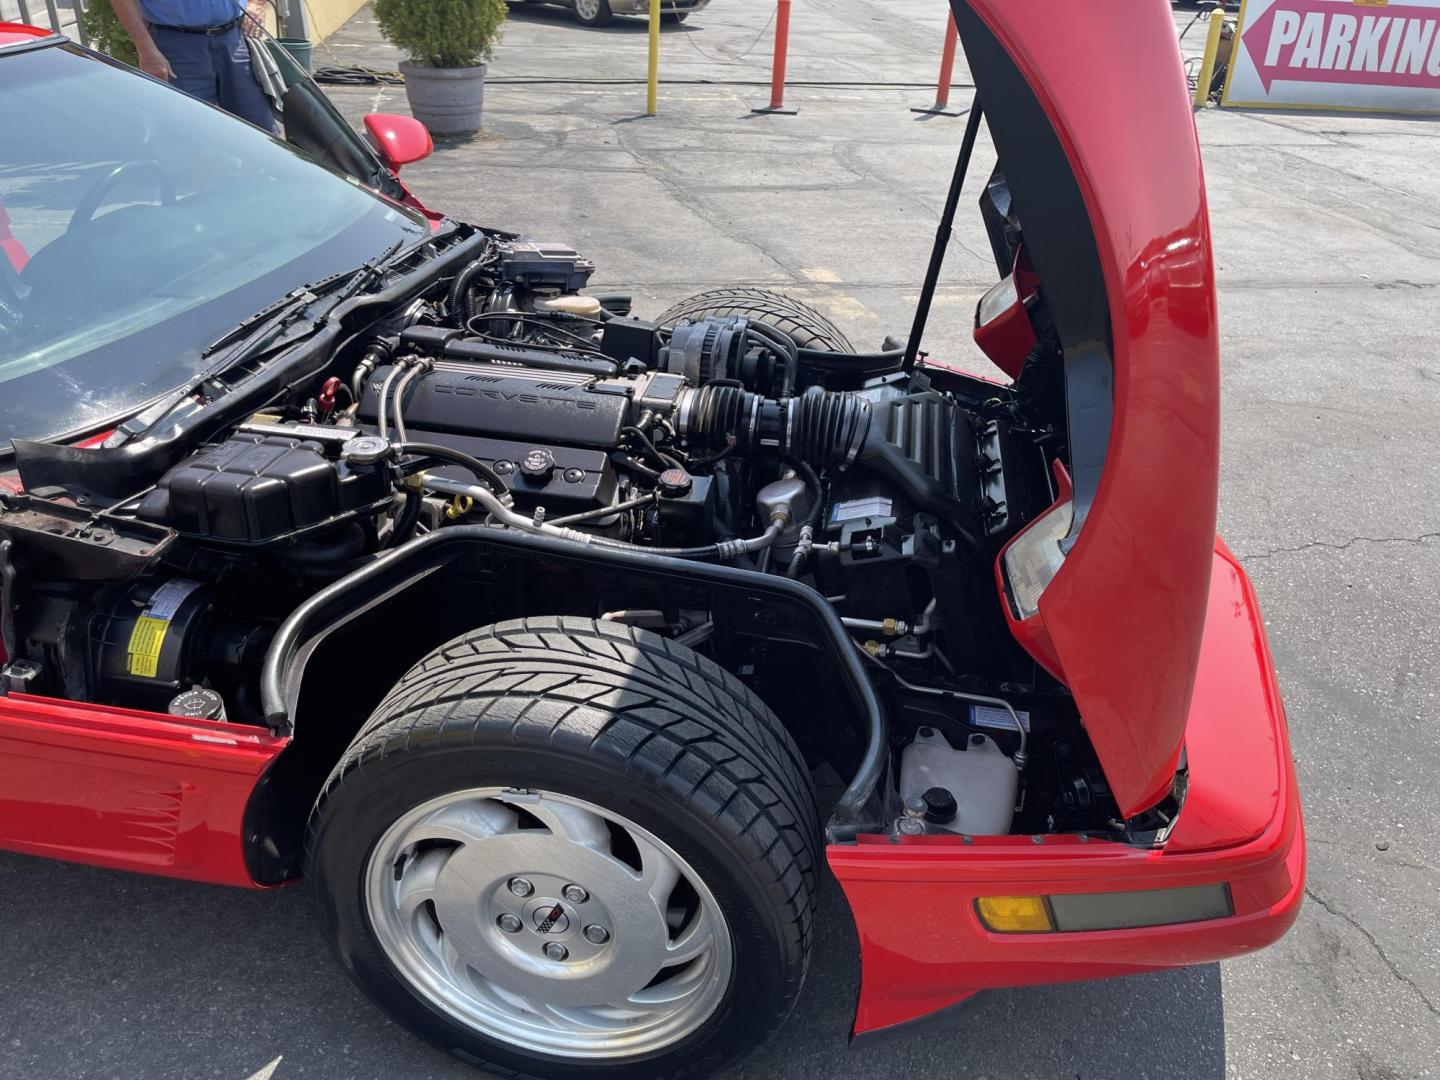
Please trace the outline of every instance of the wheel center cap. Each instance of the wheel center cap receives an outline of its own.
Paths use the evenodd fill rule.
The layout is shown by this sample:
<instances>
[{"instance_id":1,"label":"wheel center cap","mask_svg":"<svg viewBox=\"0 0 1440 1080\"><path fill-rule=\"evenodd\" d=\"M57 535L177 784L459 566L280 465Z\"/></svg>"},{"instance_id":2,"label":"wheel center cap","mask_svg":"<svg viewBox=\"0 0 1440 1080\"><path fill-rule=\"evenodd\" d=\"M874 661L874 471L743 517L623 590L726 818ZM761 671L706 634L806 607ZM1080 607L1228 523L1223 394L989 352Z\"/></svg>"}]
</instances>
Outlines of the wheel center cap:
<instances>
[{"instance_id":1,"label":"wheel center cap","mask_svg":"<svg viewBox=\"0 0 1440 1080\"><path fill-rule=\"evenodd\" d=\"M663 917L631 868L604 854L528 830L469 844L450 856L435 885L436 915L447 941L466 964L509 991L560 1006L593 1006L622 1001L644 986L663 965L668 933ZM588 895L583 905L563 900L565 885L578 883ZM515 877L522 877L535 891L522 901L510 887ZM585 938L583 928L593 923L608 932L603 944ZM499 922L507 912L520 922L519 932L507 932ZM545 952L549 945L564 946L567 955L561 960Z\"/></svg>"},{"instance_id":2,"label":"wheel center cap","mask_svg":"<svg viewBox=\"0 0 1440 1080\"><path fill-rule=\"evenodd\" d=\"M559 936L567 934L571 928L572 922L570 915L563 903L553 898L539 898L526 905L526 917L533 930L538 934L548 936Z\"/></svg>"}]
</instances>

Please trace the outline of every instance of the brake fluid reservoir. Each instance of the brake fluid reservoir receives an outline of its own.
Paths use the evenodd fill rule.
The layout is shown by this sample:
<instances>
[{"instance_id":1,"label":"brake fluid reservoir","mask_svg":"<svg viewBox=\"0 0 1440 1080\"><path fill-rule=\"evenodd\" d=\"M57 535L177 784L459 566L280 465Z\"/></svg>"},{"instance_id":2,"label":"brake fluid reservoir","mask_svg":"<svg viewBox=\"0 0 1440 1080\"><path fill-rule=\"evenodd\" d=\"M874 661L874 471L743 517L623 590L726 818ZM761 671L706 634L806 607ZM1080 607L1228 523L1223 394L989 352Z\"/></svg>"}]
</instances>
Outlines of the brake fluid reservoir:
<instances>
[{"instance_id":1,"label":"brake fluid reservoir","mask_svg":"<svg viewBox=\"0 0 1440 1080\"><path fill-rule=\"evenodd\" d=\"M1018 771L1013 762L990 737L979 733L971 734L963 751L955 749L941 733L931 727L920 727L914 740L901 754L900 794L903 800L922 796L936 788L945 789L954 797L956 810L952 821L937 821L927 814L933 828L973 835L1001 835L1009 832L1018 791Z\"/></svg>"}]
</instances>

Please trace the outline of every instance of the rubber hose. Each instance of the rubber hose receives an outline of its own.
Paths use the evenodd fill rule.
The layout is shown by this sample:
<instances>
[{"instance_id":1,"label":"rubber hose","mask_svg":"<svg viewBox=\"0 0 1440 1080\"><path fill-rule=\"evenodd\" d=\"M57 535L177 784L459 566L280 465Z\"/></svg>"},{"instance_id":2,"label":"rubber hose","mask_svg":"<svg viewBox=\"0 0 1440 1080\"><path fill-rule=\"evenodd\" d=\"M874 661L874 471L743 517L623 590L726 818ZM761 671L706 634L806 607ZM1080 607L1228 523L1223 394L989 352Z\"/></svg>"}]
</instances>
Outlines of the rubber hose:
<instances>
[{"instance_id":1,"label":"rubber hose","mask_svg":"<svg viewBox=\"0 0 1440 1080\"><path fill-rule=\"evenodd\" d=\"M866 354L834 352L801 347L799 351L800 364L805 367L823 372L866 377L873 377L901 370L903 364L904 352L900 350Z\"/></svg>"},{"instance_id":2,"label":"rubber hose","mask_svg":"<svg viewBox=\"0 0 1440 1080\"><path fill-rule=\"evenodd\" d=\"M456 449L438 444L411 442L396 443L394 448L397 453L408 454L431 458L467 469L475 476L487 484L496 495L503 498L509 495L509 489L503 480L492 467L472 456Z\"/></svg>"},{"instance_id":3,"label":"rubber hose","mask_svg":"<svg viewBox=\"0 0 1440 1080\"><path fill-rule=\"evenodd\" d=\"M606 317L621 317L629 315L633 306L633 295L628 293L612 292L591 294L600 302L602 309L602 319Z\"/></svg>"},{"instance_id":4,"label":"rubber hose","mask_svg":"<svg viewBox=\"0 0 1440 1080\"><path fill-rule=\"evenodd\" d=\"M788 397L793 394L798 372L799 358L799 350L793 338L782 330L764 323L750 322L749 330L771 346L779 349L786 357L785 373L781 396Z\"/></svg>"},{"instance_id":5,"label":"rubber hose","mask_svg":"<svg viewBox=\"0 0 1440 1080\"><path fill-rule=\"evenodd\" d=\"M819 531L824 512L824 488L817 474L806 462L796 458L787 458L786 462L800 475L812 493L812 506L811 513L807 521L812 534ZM786 576L792 579L798 578L803 571L808 559L808 551L798 545L786 570Z\"/></svg>"},{"instance_id":6,"label":"rubber hose","mask_svg":"<svg viewBox=\"0 0 1440 1080\"><path fill-rule=\"evenodd\" d=\"M411 490L406 492L405 500L400 511L396 516L394 527L382 547L387 550L403 545L412 537L417 526L423 502L423 496L421 492Z\"/></svg>"},{"instance_id":7,"label":"rubber hose","mask_svg":"<svg viewBox=\"0 0 1440 1080\"><path fill-rule=\"evenodd\" d=\"M357 523L351 523L339 537L329 542L301 541L289 546L284 552L284 558L288 561L310 566L327 564L356 557L363 553L366 539L364 530Z\"/></svg>"},{"instance_id":8,"label":"rubber hose","mask_svg":"<svg viewBox=\"0 0 1440 1080\"><path fill-rule=\"evenodd\" d=\"M360 401L363 394L365 379L379 367L389 362L392 356L391 346L382 341L376 341L367 347L362 355L362 360L352 375L350 386L355 401Z\"/></svg>"},{"instance_id":9,"label":"rubber hose","mask_svg":"<svg viewBox=\"0 0 1440 1080\"><path fill-rule=\"evenodd\" d=\"M637 473L653 482L658 482L660 473L656 471L622 451L616 451L610 455L610 459L615 465Z\"/></svg>"},{"instance_id":10,"label":"rubber hose","mask_svg":"<svg viewBox=\"0 0 1440 1080\"><path fill-rule=\"evenodd\" d=\"M632 425L628 425L622 428L622 433L631 435L638 440L642 448L651 458L654 462L658 462L662 470L669 468L683 469L684 468L677 459L665 454L658 449L644 432Z\"/></svg>"},{"instance_id":11,"label":"rubber hose","mask_svg":"<svg viewBox=\"0 0 1440 1080\"><path fill-rule=\"evenodd\" d=\"M807 462L793 456L783 459L803 479L811 493L812 501L812 508L808 523L817 530L823 516L823 499L824 491L822 483L813 468Z\"/></svg>"},{"instance_id":12,"label":"rubber hose","mask_svg":"<svg viewBox=\"0 0 1440 1080\"><path fill-rule=\"evenodd\" d=\"M712 478L717 494L718 517L727 530L734 534L734 517L736 508L734 504L734 494L735 486L734 479L727 464L720 462L713 471ZM734 450L732 445L726 450Z\"/></svg>"},{"instance_id":13,"label":"rubber hose","mask_svg":"<svg viewBox=\"0 0 1440 1080\"><path fill-rule=\"evenodd\" d=\"M486 265L486 257L483 256L466 265L456 276L447 295L446 313L451 317L458 311L463 315L467 312L465 304L468 296L470 285L476 275Z\"/></svg>"}]
</instances>

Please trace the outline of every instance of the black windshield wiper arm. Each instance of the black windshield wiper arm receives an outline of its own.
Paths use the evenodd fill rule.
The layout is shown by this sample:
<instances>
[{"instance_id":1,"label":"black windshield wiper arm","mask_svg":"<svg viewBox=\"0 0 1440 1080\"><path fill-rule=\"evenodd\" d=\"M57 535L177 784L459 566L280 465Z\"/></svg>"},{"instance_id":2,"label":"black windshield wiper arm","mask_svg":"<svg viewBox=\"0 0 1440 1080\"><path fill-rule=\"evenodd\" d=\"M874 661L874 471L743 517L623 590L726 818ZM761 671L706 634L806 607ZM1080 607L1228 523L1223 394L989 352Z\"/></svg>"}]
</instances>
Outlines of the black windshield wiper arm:
<instances>
[{"instance_id":1,"label":"black windshield wiper arm","mask_svg":"<svg viewBox=\"0 0 1440 1080\"><path fill-rule=\"evenodd\" d=\"M312 304L338 285L343 285L333 304L313 322L317 329L339 303L351 298L382 274L404 243L403 239L397 241L378 257L364 263L360 267L293 290L273 304L240 323L205 348L200 355L206 358L233 344L242 341L259 329L273 323L275 330L281 330L297 321Z\"/></svg>"},{"instance_id":2,"label":"black windshield wiper arm","mask_svg":"<svg viewBox=\"0 0 1440 1080\"><path fill-rule=\"evenodd\" d=\"M366 262L354 272L329 306L312 323L317 330L339 306L381 278L404 244L403 238L390 246L386 251L376 258Z\"/></svg>"},{"instance_id":3,"label":"black windshield wiper arm","mask_svg":"<svg viewBox=\"0 0 1440 1080\"><path fill-rule=\"evenodd\" d=\"M300 287L288 293L278 301L235 326L202 350L201 357L208 358L223 349L252 335L255 331L279 318L283 318L286 325L294 321L303 310L319 299L320 292L328 284L333 284L334 278L329 282Z\"/></svg>"},{"instance_id":4,"label":"black windshield wiper arm","mask_svg":"<svg viewBox=\"0 0 1440 1080\"><path fill-rule=\"evenodd\" d=\"M383 254L354 270L293 290L276 303L246 320L207 347L201 354L206 359L231 346L228 352L181 389L118 427L117 433L123 431L126 440L136 437L151 429L194 393L196 388L256 356L264 349L273 345L284 332L302 319L322 295L338 285L342 287L335 301L312 322L311 330L319 330L339 304L354 296L380 276L403 244L403 239L392 245Z\"/></svg>"}]
</instances>

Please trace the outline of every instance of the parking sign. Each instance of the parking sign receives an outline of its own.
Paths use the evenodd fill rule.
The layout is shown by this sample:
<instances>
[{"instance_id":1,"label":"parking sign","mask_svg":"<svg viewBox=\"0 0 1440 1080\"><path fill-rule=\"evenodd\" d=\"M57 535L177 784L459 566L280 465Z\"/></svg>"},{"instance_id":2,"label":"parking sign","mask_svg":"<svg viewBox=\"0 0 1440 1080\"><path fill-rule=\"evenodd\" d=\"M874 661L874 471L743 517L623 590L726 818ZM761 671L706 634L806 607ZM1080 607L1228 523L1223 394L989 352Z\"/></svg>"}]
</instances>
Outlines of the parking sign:
<instances>
[{"instance_id":1,"label":"parking sign","mask_svg":"<svg viewBox=\"0 0 1440 1080\"><path fill-rule=\"evenodd\" d=\"M1231 106L1440 114L1440 0L1405 0L1399 4L1382 0L1243 0L1238 36L1222 103Z\"/></svg>"}]
</instances>

